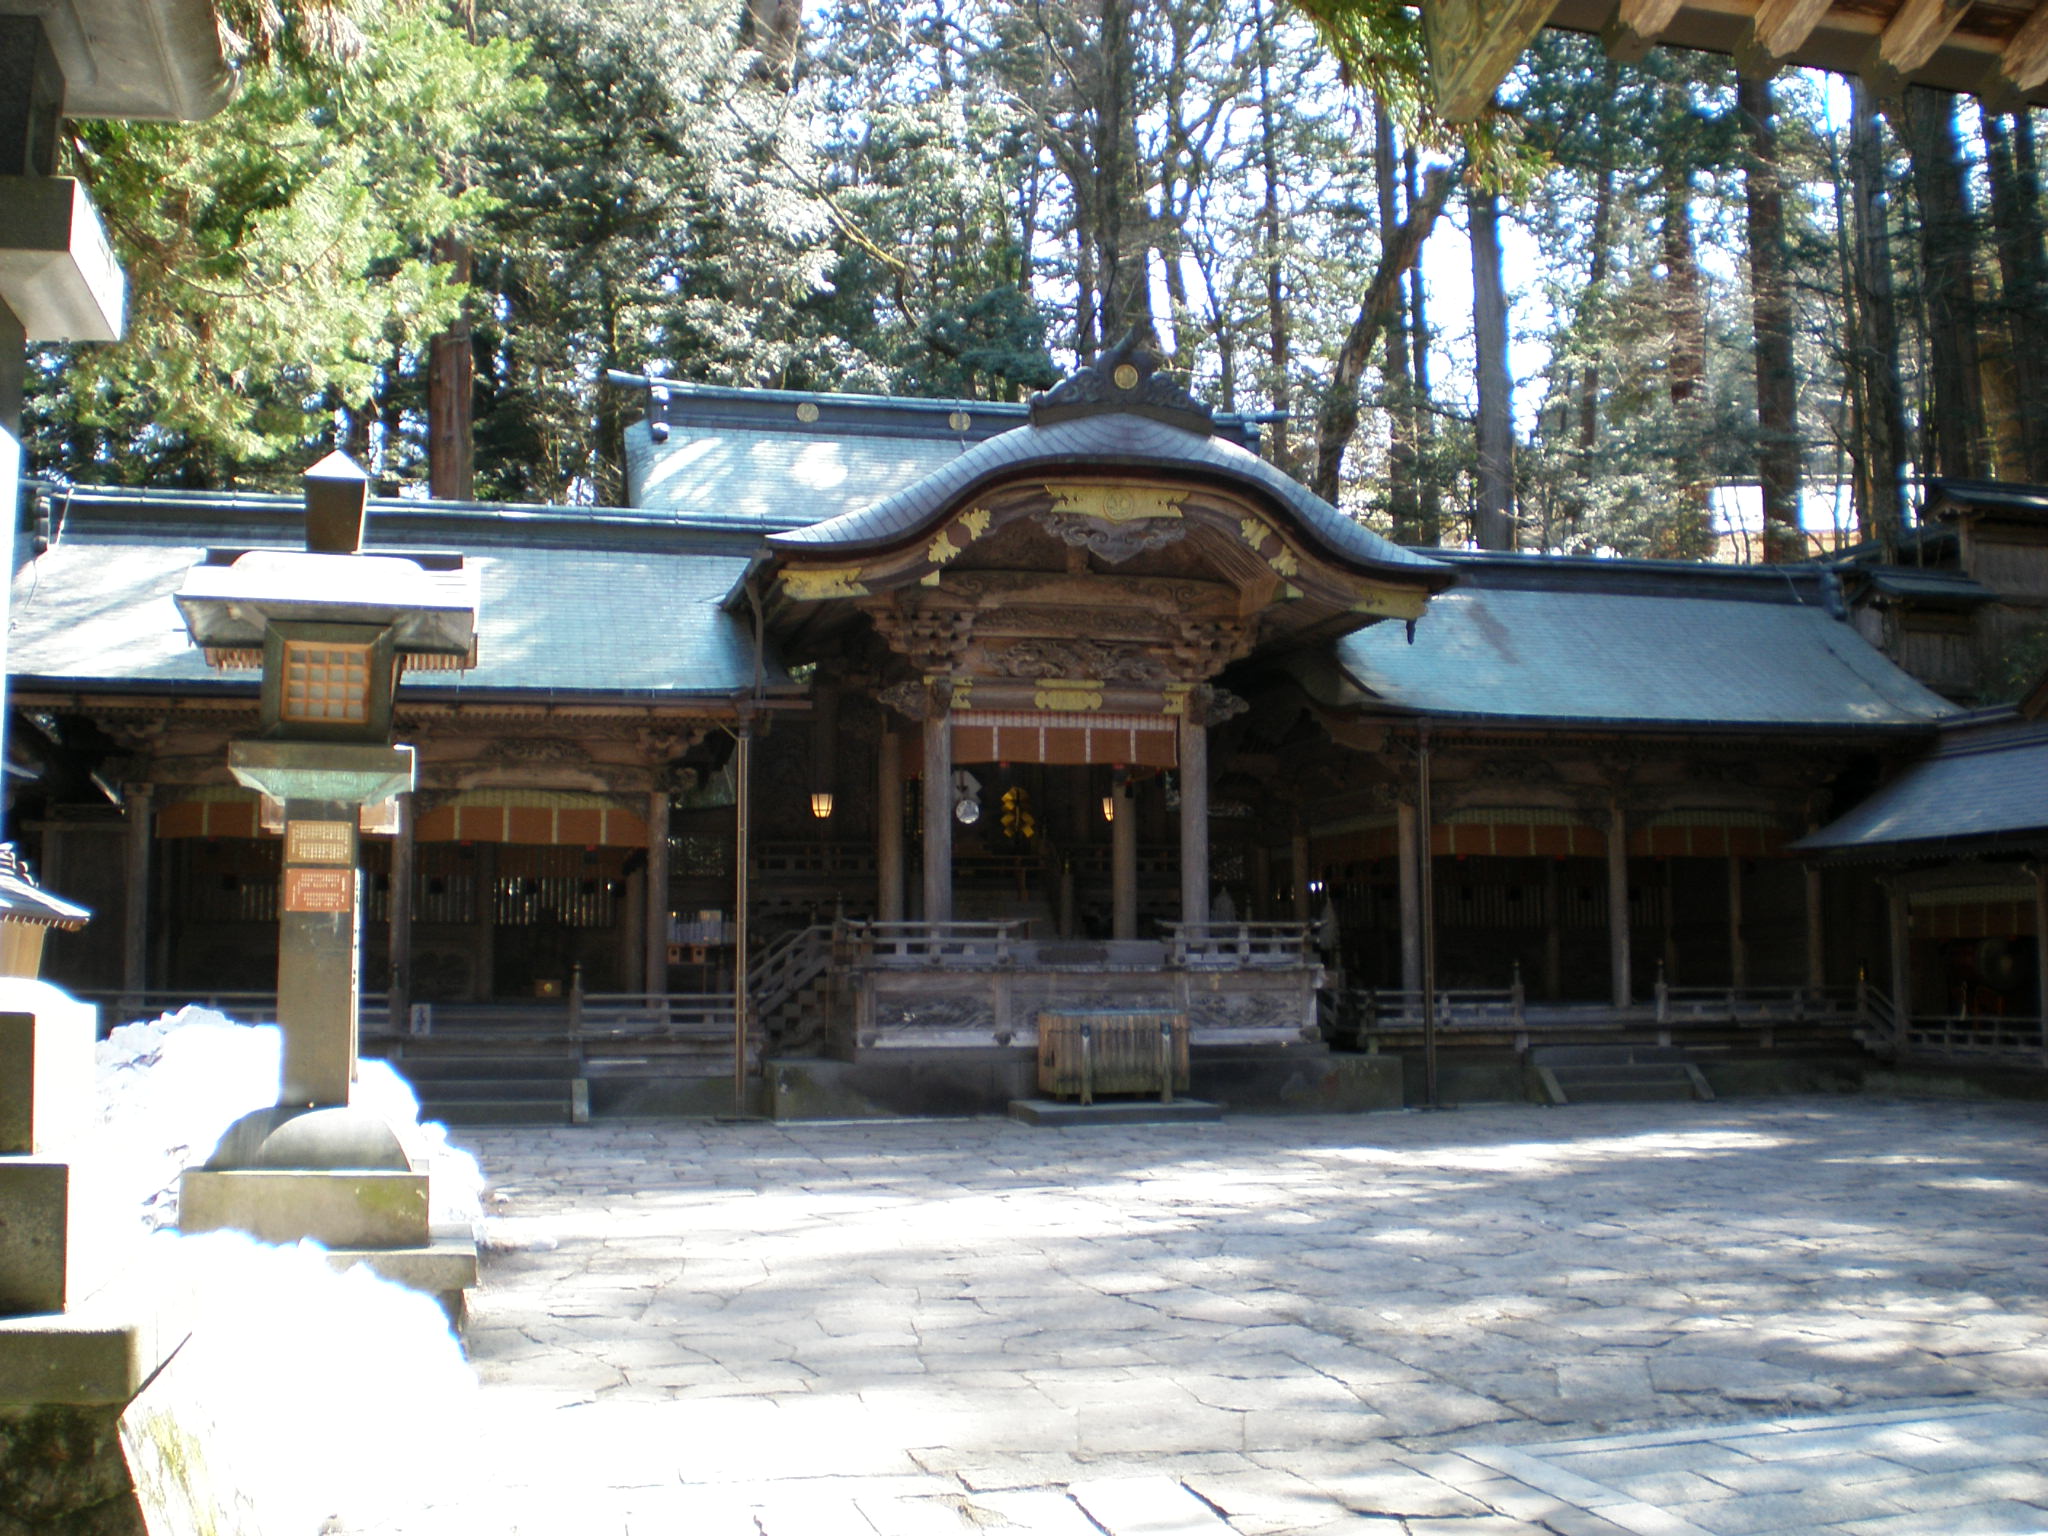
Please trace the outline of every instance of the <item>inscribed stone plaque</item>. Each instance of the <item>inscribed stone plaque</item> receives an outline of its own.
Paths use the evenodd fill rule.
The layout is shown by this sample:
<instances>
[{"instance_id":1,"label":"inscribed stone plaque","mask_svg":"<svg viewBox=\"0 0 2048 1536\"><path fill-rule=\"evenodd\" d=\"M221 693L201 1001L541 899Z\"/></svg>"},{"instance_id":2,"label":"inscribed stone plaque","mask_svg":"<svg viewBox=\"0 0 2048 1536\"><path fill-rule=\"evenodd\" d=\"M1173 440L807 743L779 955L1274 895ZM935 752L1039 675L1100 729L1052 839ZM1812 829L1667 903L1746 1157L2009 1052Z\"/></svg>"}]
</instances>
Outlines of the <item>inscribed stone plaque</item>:
<instances>
[{"instance_id":1,"label":"inscribed stone plaque","mask_svg":"<svg viewBox=\"0 0 2048 1536\"><path fill-rule=\"evenodd\" d=\"M289 913L345 913L353 910L355 881L355 869L312 869L287 867L284 872L284 912Z\"/></svg>"},{"instance_id":2,"label":"inscribed stone plaque","mask_svg":"<svg viewBox=\"0 0 2048 1536\"><path fill-rule=\"evenodd\" d=\"M354 852L351 834L355 830L348 822L300 820L288 823L285 859L286 864L353 864Z\"/></svg>"}]
</instances>

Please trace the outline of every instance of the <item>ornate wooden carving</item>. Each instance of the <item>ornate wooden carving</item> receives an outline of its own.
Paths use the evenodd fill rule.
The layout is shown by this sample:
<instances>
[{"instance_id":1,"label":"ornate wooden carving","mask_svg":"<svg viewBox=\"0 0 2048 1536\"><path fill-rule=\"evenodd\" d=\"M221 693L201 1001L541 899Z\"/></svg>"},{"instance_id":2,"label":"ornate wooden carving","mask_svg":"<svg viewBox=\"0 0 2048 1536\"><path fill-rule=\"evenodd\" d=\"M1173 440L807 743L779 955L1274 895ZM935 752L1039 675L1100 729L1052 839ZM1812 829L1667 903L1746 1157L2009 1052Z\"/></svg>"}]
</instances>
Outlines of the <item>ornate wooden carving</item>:
<instances>
[{"instance_id":1,"label":"ornate wooden carving","mask_svg":"<svg viewBox=\"0 0 2048 1536\"><path fill-rule=\"evenodd\" d=\"M1039 426L1102 412L1119 411L1145 415L1205 436L1213 431L1213 408L1189 395L1173 378L1158 373L1159 359L1149 326L1137 326L1113 346L1099 355L1094 362L1030 401L1030 421Z\"/></svg>"},{"instance_id":2,"label":"ornate wooden carving","mask_svg":"<svg viewBox=\"0 0 2048 1536\"><path fill-rule=\"evenodd\" d=\"M1187 536L1186 522L1164 518L1107 522L1088 515L1052 510L1035 514L1035 521L1067 545L1090 552L1113 564L1121 564L1136 555L1177 542Z\"/></svg>"}]
</instances>

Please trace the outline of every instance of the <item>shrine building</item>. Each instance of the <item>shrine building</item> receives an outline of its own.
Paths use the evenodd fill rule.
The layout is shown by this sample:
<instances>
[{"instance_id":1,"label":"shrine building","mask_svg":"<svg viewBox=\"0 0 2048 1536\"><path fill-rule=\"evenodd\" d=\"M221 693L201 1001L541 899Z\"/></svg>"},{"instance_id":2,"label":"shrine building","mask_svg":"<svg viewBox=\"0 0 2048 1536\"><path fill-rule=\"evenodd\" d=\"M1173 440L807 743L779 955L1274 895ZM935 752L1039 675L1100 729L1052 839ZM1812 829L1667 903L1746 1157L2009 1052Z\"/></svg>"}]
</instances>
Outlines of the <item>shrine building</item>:
<instances>
[{"instance_id":1,"label":"shrine building","mask_svg":"<svg viewBox=\"0 0 2048 1536\"><path fill-rule=\"evenodd\" d=\"M1041 1014L1183 1016L1195 1092L1270 1107L1363 1107L1436 1093L1436 1053L1466 1047L1515 1085L1546 1041L1628 1038L1729 1051L1805 1037L1838 1053L1898 1049L1918 1016L2008 1020L2039 1048L2048 791L2016 789L1989 841L1904 845L1845 817L1976 730L1990 730L2028 773L2048 756L2023 714L1968 711L1954 647L1928 640L2009 592L1940 563L1740 567L1399 548L1335 510L1261 456L1257 421L1209 411L1134 348L1116 349L1025 406L652 384L629 438L629 507L583 508L373 500L367 548L463 554L483 579L476 666L401 678L396 729L419 750L419 790L364 815L363 1042L412 1064L432 1103L435 1054L494 1040L557 1054L596 1112L710 1107L721 1092L777 1113L996 1108L1028 1087ZM45 973L122 1015L207 997L252 1017L274 1004L279 843L260 799L228 776L225 744L255 728L258 680L192 648L171 596L208 552L296 545L304 513L296 497L42 487L13 589L14 827L46 883L99 914L84 932L52 936Z\"/></svg>"}]
</instances>

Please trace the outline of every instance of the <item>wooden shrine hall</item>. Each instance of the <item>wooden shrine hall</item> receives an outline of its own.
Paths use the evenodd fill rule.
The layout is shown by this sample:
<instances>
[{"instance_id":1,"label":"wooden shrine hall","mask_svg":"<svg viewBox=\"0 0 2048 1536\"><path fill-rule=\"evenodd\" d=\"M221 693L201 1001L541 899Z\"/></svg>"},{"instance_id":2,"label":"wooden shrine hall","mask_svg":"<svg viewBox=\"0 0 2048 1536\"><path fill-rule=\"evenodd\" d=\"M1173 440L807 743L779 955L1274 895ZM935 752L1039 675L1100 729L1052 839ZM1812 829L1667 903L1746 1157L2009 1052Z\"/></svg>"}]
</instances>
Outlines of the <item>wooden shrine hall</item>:
<instances>
[{"instance_id":1,"label":"wooden shrine hall","mask_svg":"<svg viewBox=\"0 0 2048 1536\"><path fill-rule=\"evenodd\" d=\"M1404 1066L1429 1034L1524 1054L1547 1033L1708 1023L1740 1032L1825 1021L1882 1042L1898 925L1882 869L1804 856L1795 845L1862 802L1962 712L1864 639L1841 570L1819 565L1759 569L1396 548L1261 458L1256 422L1209 411L1127 343L1024 406L650 384L645 418L629 430L630 507L601 509L373 501L371 548L460 551L483 573L477 666L401 679L396 729L420 753L419 789L365 816L364 1032L415 1060L435 1041L527 1028L564 1043L598 1108L703 1107L686 1085L737 1069L745 1098L781 1113L998 1106L1028 1084L1041 1014L1184 1016L1193 1088L1242 1103L1334 1107L1401 1101ZM224 745L256 720L254 677L210 670L188 643L170 596L206 550L295 543L301 512L293 498L45 488L15 574L16 829L49 885L100 914L84 933L52 937L48 973L131 1014L206 996L260 1014L273 976L279 851L262 803L228 779ZM1955 920L2024 960L1969 1006L2040 1022L2037 903L2017 900ZM1946 976L1949 949L1908 929L1919 977ZM2041 856L2024 834L1998 849L2015 871Z\"/></svg>"}]
</instances>

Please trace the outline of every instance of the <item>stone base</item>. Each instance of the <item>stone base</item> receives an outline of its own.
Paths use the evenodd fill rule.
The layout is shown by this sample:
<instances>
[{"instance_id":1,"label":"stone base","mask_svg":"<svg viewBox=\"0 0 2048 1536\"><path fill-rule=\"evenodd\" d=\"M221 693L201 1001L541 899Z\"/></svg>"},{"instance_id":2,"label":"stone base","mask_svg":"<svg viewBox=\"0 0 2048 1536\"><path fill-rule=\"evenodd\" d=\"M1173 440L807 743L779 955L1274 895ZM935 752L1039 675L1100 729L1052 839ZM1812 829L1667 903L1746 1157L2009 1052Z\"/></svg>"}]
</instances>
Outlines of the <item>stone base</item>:
<instances>
[{"instance_id":1,"label":"stone base","mask_svg":"<svg viewBox=\"0 0 2048 1536\"><path fill-rule=\"evenodd\" d=\"M59 1533L63 1536L146 1536L147 1525L123 1447L120 1406L0 1406L0 1536Z\"/></svg>"},{"instance_id":2,"label":"stone base","mask_svg":"<svg viewBox=\"0 0 2048 1536\"><path fill-rule=\"evenodd\" d=\"M1222 1107L1206 1101L1178 1098L1167 1104L1139 1099L1098 1101L1088 1105L1044 1099L1013 1100L1007 1110L1010 1118L1025 1124L1056 1129L1104 1126L1213 1122L1222 1119Z\"/></svg>"},{"instance_id":3,"label":"stone base","mask_svg":"<svg viewBox=\"0 0 2048 1536\"><path fill-rule=\"evenodd\" d=\"M424 1245L400 1248L342 1248L329 1251L329 1265L338 1271L360 1266L393 1283L434 1296L448 1316L451 1327L459 1334L466 1323L466 1292L478 1283L478 1250L474 1236L466 1232L437 1233Z\"/></svg>"},{"instance_id":4,"label":"stone base","mask_svg":"<svg viewBox=\"0 0 2048 1536\"><path fill-rule=\"evenodd\" d=\"M779 1058L764 1064L769 1114L776 1119L794 1119L1007 1114L1012 1101L1037 1098L1035 1053L1017 1047L869 1051L853 1062L811 1058ZM1355 1112L1401 1108L1401 1070L1398 1058L1331 1054L1322 1046L1305 1044L1284 1046L1192 1046L1190 1053L1190 1095L1239 1112Z\"/></svg>"},{"instance_id":5,"label":"stone base","mask_svg":"<svg viewBox=\"0 0 2048 1536\"><path fill-rule=\"evenodd\" d=\"M424 1245L428 1239L428 1175L392 1170L188 1169L182 1177L180 1191L180 1230L189 1233L227 1229L240 1231L267 1243L286 1244L310 1238L332 1248L403 1248Z\"/></svg>"}]
</instances>

